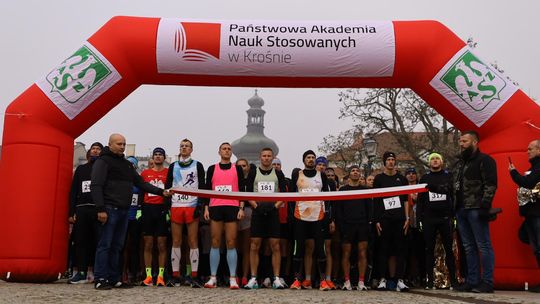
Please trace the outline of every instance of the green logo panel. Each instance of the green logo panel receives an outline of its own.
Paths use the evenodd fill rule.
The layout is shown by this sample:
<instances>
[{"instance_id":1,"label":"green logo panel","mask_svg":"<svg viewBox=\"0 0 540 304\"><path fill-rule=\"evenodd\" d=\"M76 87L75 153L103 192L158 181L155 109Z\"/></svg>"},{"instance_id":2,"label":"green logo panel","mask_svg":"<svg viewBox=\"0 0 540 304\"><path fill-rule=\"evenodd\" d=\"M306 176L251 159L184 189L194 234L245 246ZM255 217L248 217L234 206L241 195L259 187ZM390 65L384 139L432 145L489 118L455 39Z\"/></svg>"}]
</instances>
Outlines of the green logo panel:
<instances>
[{"instance_id":1,"label":"green logo panel","mask_svg":"<svg viewBox=\"0 0 540 304\"><path fill-rule=\"evenodd\" d=\"M101 60L99 56L86 46L83 46L51 72L46 78L51 87L51 92L56 92L66 101L70 103L76 103L112 73L111 69Z\"/></svg>"},{"instance_id":2,"label":"green logo panel","mask_svg":"<svg viewBox=\"0 0 540 304\"><path fill-rule=\"evenodd\" d=\"M475 111L481 111L485 108L492 102L496 100L501 101L500 93L507 85L506 81L493 71L474 55L470 51L466 51L463 55L459 57L443 75L439 80L443 83L459 97L459 98L468 105Z\"/></svg>"}]
</instances>

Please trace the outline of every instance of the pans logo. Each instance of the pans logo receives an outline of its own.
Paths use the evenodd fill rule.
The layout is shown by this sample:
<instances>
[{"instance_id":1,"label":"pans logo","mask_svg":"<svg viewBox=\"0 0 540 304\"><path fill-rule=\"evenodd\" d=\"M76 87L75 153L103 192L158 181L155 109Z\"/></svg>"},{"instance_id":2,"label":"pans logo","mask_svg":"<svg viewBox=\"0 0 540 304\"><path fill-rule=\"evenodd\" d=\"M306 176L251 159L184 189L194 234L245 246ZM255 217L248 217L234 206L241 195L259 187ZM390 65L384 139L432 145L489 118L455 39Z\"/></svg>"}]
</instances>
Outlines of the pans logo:
<instances>
[{"instance_id":1,"label":"pans logo","mask_svg":"<svg viewBox=\"0 0 540 304\"><path fill-rule=\"evenodd\" d=\"M174 37L174 48L176 53L180 54L182 59L186 61L202 62L219 60L220 54L221 24L217 23L182 22L181 21L176 31Z\"/></svg>"}]
</instances>

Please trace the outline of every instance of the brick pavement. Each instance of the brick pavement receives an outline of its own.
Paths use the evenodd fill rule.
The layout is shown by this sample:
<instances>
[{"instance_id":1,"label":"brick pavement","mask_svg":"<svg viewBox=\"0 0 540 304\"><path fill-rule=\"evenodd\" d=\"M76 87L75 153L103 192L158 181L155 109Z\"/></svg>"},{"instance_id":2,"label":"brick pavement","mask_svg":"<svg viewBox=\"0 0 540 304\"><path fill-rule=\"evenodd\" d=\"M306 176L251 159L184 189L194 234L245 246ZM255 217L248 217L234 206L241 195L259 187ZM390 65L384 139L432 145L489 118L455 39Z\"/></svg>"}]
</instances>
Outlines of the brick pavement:
<instances>
[{"instance_id":1,"label":"brick pavement","mask_svg":"<svg viewBox=\"0 0 540 304\"><path fill-rule=\"evenodd\" d=\"M366 292L350 291L334 291L324 292L316 290L276 290L262 289L249 291L245 290L230 290L225 288L209 289L194 289L187 287L166 288L162 287L136 287L131 289L102 291L95 291L92 284L74 285L67 285L64 280L55 283L43 284L8 283L0 281L0 303L68 303L72 304L81 303L150 303L154 304L165 303L221 303L225 304L240 303L289 303L293 304L306 303L398 303L402 304L409 303L443 304L458 303L540 303L540 294L518 291L498 291L494 294L482 294L458 293L446 290L429 291L417 290L407 293L370 291Z\"/></svg>"}]
</instances>

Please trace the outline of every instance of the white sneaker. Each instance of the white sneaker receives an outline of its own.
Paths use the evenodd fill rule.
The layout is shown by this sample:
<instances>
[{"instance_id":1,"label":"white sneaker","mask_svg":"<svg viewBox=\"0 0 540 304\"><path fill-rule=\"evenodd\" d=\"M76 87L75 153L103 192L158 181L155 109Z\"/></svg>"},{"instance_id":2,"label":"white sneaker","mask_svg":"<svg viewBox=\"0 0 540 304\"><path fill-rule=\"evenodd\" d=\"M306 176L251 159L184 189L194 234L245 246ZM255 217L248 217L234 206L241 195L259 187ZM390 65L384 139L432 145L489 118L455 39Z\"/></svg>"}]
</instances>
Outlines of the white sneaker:
<instances>
[{"instance_id":1,"label":"white sneaker","mask_svg":"<svg viewBox=\"0 0 540 304\"><path fill-rule=\"evenodd\" d=\"M280 277L279 279L282 285L286 288L288 288L288 284L285 282L284 278Z\"/></svg>"},{"instance_id":2,"label":"white sneaker","mask_svg":"<svg viewBox=\"0 0 540 304\"><path fill-rule=\"evenodd\" d=\"M268 277L264 279L262 283L262 286L265 288L270 288L272 287L272 283L270 279L270 277L269 279Z\"/></svg>"},{"instance_id":3,"label":"white sneaker","mask_svg":"<svg viewBox=\"0 0 540 304\"><path fill-rule=\"evenodd\" d=\"M397 283L396 290L397 291L401 292L405 292L409 291L409 287L406 285L404 283L402 279L399 279Z\"/></svg>"},{"instance_id":4,"label":"white sneaker","mask_svg":"<svg viewBox=\"0 0 540 304\"><path fill-rule=\"evenodd\" d=\"M381 279L377 287L377 290L386 290L386 280L385 278L381 278Z\"/></svg>"},{"instance_id":5,"label":"white sneaker","mask_svg":"<svg viewBox=\"0 0 540 304\"><path fill-rule=\"evenodd\" d=\"M251 277L247 284L244 287L244 289L258 289L259 287L258 283L256 279L256 277Z\"/></svg>"},{"instance_id":6,"label":"white sneaker","mask_svg":"<svg viewBox=\"0 0 540 304\"><path fill-rule=\"evenodd\" d=\"M360 291L367 291L368 289L365 285L363 281L359 281L357 286L357 290Z\"/></svg>"},{"instance_id":7,"label":"white sneaker","mask_svg":"<svg viewBox=\"0 0 540 304\"><path fill-rule=\"evenodd\" d=\"M351 285L350 280L346 280L343 285L342 288L342 290L346 290L350 291L352 290L352 286Z\"/></svg>"},{"instance_id":8,"label":"white sneaker","mask_svg":"<svg viewBox=\"0 0 540 304\"><path fill-rule=\"evenodd\" d=\"M285 287L282 283L280 278L278 277L277 276L274 280L274 282L272 284L272 288L275 289L284 289Z\"/></svg>"},{"instance_id":9,"label":"white sneaker","mask_svg":"<svg viewBox=\"0 0 540 304\"><path fill-rule=\"evenodd\" d=\"M210 277L210 279L204 284L204 288L216 288L217 286L216 278L214 277Z\"/></svg>"},{"instance_id":10,"label":"white sneaker","mask_svg":"<svg viewBox=\"0 0 540 304\"><path fill-rule=\"evenodd\" d=\"M239 289L239 286L237 282L236 277L230 277L229 282L230 280L230 289Z\"/></svg>"}]
</instances>

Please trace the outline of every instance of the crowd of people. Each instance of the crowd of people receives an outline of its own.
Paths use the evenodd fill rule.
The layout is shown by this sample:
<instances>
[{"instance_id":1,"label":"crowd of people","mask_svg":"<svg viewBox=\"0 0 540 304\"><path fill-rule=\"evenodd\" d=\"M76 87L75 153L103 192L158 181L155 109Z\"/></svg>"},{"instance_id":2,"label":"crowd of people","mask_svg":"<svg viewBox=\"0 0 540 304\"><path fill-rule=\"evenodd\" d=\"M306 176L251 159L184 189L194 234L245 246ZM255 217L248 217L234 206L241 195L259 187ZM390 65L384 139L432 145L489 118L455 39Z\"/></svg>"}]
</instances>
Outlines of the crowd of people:
<instances>
[{"instance_id":1,"label":"crowd of people","mask_svg":"<svg viewBox=\"0 0 540 304\"><path fill-rule=\"evenodd\" d=\"M497 210L491 206L497 187L497 170L495 160L478 149L479 137L475 131L466 131L460 137L461 156L450 172L445 165L444 156L435 152L428 155L428 171L420 178L415 168L407 168L404 176L398 171L396 153L387 150L382 157L382 173L368 176L359 165L350 166L346 176L340 179L325 157L319 157L310 149L302 155L303 168L296 168L288 179L281 169L281 162L270 148L261 149L258 167L243 159L232 162L232 146L224 142L218 147L219 161L205 169L202 163L192 158L193 144L188 138L180 141L178 160L165 167L165 149L158 147L152 151L153 166L139 173L135 157L124 158L126 140L121 134L112 134L106 147L98 142L92 144L87 154L88 162L75 170L70 196L69 221L72 225L70 258L73 274L67 283L74 284L93 282L95 289L130 288L135 285L172 287L186 285L196 288L213 288L224 286L234 289L275 288L366 291L370 289L408 291L410 287L432 288L449 288L462 292L493 293L494 254L490 239L489 222L495 219ZM349 191L410 185L418 183L427 184L428 192L373 198L352 198L336 201L269 201L204 198L176 193L170 189L178 187L230 192L251 192L256 193ZM510 174L523 192L530 191L521 204L520 211L525 218L525 232L540 266L540 204L531 190L540 182L540 141L532 141L528 148L531 169L522 176L510 162ZM438 239L443 249L448 284L435 284L436 258L442 258L435 249ZM530 291L540 291L537 286Z\"/></svg>"}]
</instances>

